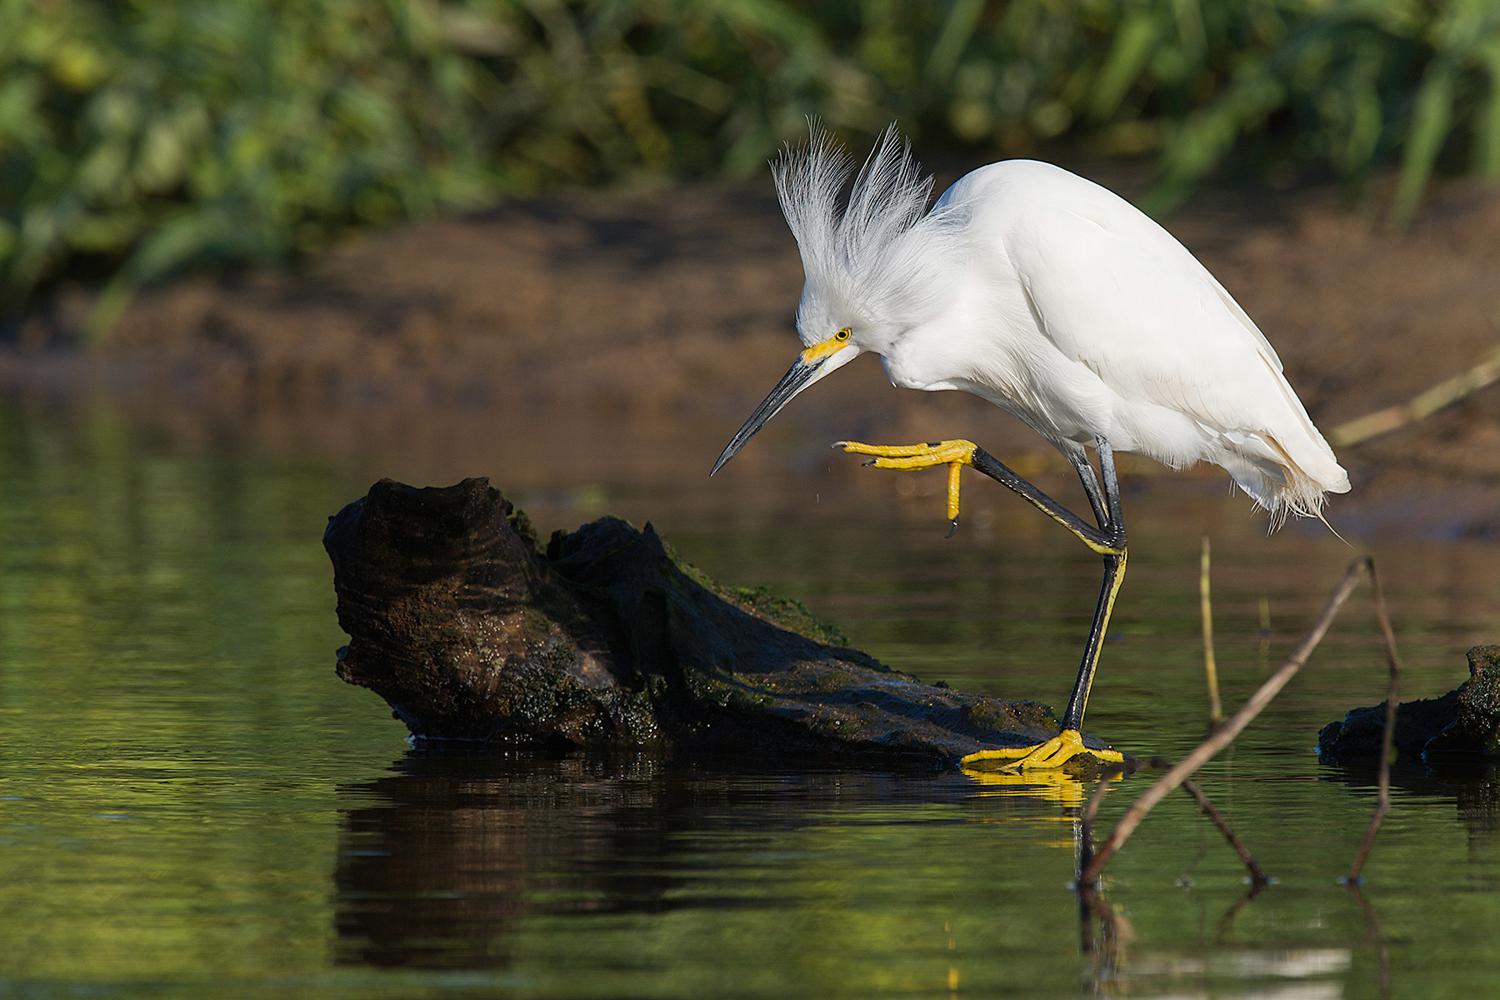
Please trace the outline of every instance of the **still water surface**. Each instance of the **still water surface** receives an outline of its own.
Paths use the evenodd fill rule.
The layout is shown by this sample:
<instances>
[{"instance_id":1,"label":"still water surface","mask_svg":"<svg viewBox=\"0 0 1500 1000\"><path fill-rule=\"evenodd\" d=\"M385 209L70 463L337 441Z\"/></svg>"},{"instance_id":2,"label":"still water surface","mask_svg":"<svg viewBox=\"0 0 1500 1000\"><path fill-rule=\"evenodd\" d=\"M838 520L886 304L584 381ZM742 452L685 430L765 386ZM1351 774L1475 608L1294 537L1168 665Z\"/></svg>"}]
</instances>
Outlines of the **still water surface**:
<instances>
[{"instance_id":1,"label":"still water surface","mask_svg":"<svg viewBox=\"0 0 1500 1000\"><path fill-rule=\"evenodd\" d=\"M341 643L320 535L326 516L368 487L369 469L267 460L234 449L178 450L143 440L105 414L65 421L7 409L0 437L0 996L910 997L1123 995L1320 997L1492 995L1500 986L1500 795L1493 775L1409 771L1357 897L1338 883L1374 803L1371 781L1320 765L1312 751L1317 728L1350 706L1378 701L1383 668L1365 597L1357 598L1305 672L1201 781L1279 882L1251 900L1239 864L1185 797L1164 802L1111 867L1106 896L1122 920L1112 930L1081 922L1073 894L1080 786L987 787L950 773L739 767L655 756L434 755L411 749L377 697L335 679L332 652ZM801 598L885 662L957 686L1058 703L1065 697L1097 584L1098 565L1015 503L969 486L966 532L945 544L937 496L906 498L870 479L786 483L690 480L674 490L616 478L516 496L544 528L575 524L605 508L658 525L684 556L726 582L773 585ZM1471 544L1359 539L1354 551L1319 532L1290 529L1268 540L1239 499L1185 480L1135 504L1131 573L1091 705L1089 728L1140 754L1180 755L1202 735L1204 711L1196 602L1197 547L1203 530L1214 536L1218 648L1227 704L1236 705L1294 643L1356 550L1374 549L1387 579L1414 695L1440 694L1461 679L1466 646L1499 639L1500 551ZM1133 778L1106 799L1102 822L1111 824L1146 782Z\"/></svg>"}]
</instances>

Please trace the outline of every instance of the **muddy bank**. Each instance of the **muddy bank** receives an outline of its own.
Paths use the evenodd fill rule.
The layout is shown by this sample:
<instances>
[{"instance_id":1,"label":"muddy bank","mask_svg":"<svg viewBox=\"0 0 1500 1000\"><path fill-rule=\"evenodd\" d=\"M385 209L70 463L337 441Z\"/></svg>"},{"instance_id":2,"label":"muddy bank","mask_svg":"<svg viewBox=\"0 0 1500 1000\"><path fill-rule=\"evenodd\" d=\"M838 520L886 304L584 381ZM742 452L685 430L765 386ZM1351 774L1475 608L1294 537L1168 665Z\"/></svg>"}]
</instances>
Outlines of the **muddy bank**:
<instances>
[{"instance_id":1,"label":"muddy bank","mask_svg":"<svg viewBox=\"0 0 1500 1000\"><path fill-rule=\"evenodd\" d=\"M385 480L330 519L324 543L333 562L340 624L352 639L337 658L341 678L379 693L415 736L423 739L575 746L666 745L731 753L743 761L784 757L918 759L949 765L983 747L1031 745L1054 735L1058 722L1049 709L1032 702L1007 702L922 683L841 644L840 637L797 604L761 592L725 589L677 561L649 525L642 532L615 518L601 519L539 545L523 515L480 478L446 488L418 489Z\"/></svg>"},{"instance_id":2,"label":"muddy bank","mask_svg":"<svg viewBox=\"0 0 1500 1000\"><path fill-rule=\"evenodd\" d=\"M359 236L295 273L264 271L215 280L196 278L145 294L126 312L112 340L87 355L76 347L89 293L68 290L15 325L0 346L0 391L64 401L102 393L140 419L182 438L229 435L280 453L444 457L443 469L483 467L499 447L521 462L564 450L604 476L630 462L670 467L675 454L710 457L783 369L796 344L790 326L800 284L800 263L765 182L742 189L701 188L655 194L583 194ZM1168 222L1257 319L1281 354L1291 380L1324 430L1380 406L1400 401L1471 363L1500 339L1500 193L1454 186L1436 196L1411 232L1400 236L1348 208L1336 190L1206 193ZM1492 389L1420 425L1342 452L1357 489L1332 509L1340 527L1368 533L1426 522L1447 534L1500 535L1500 389ZM976 399L892 390L874 359L862 359L799 400L731 470L784 469L834 438L937 439L963 432L996 451L1067 471L1031 433Z\"/></svg>"}]
</instances>

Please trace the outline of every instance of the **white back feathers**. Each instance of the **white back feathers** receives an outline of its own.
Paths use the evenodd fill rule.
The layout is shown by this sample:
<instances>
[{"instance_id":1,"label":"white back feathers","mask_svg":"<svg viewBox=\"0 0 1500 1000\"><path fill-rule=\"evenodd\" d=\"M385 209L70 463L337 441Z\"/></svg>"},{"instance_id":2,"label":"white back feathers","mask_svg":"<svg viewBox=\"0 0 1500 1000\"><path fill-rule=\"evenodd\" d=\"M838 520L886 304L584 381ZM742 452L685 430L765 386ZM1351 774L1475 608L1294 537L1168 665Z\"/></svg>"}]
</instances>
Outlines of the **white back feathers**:
<instances>
[{"instance_id":1,"label":"white back feathers","mask_svg":"<svg viewBox=\"0 0 1500 1000\"><path fill-rule=\"evenodd\" d=\"M786 149L772 167L782 211L798 245L806 279L798 323L812 319L856 326L889 323L922 310L943 289L944 262L959 243L960 229L952 211L926 211L933 187L894 124L887 128L856 175L847 152L824 128L813 122L807 147ZM804 333L821 338L833 330L809 330ZM847 204L841 195L854 174Z\"/></svg>"},{"instance_id":2,"label":"white back feathers","mask_svg":"<svg viewBox=\"0 0 1500 1000\"><path fill-rule=\"evenodd\" d=\"M858 171L839 143L814 124L807 147L787 150L773 166L781 206L799 248L806 278L797 316L798 331L809 346L850 327L853 348L880 354L892 384L914 389L971 391L1009 411L1072 456L1099 439L1178 468L1204 459L1220 465L1278 521L1287 514L1318 515L1327 492L1345 492L1349 479L1287 381L1277 356L1253 322L1202 264L1168 232L1118 195L1060 168L1026 159L1003 161L969 172L929 210L932 186L894 126L885 130Z\"/></svg>"}]
</instances>

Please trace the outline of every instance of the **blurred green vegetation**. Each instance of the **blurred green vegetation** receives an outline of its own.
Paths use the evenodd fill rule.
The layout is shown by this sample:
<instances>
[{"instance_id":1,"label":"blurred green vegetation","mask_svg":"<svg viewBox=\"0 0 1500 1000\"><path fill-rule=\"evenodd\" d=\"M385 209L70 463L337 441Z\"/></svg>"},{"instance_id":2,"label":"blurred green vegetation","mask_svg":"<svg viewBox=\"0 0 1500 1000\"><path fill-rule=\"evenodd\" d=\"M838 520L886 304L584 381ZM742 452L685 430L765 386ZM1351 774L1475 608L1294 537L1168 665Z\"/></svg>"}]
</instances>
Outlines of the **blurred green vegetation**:
<instances>
[{"instance_id":1,"label":"blurred green vegetation","mask_svg":"<svg viewBox=\"0 0 1500 1000\"><path fill-rule=\"evenodd\" d=\"M1440 157L1489 178L1500 176L1500 5L1487 0L1115 0L910 3L899 0L264 0L0 0L0 307L13 311L59 274L110 276L96 326L102 330L133 288L191 262L275 260L316 249L340 230L482 204L559 185L603 182L641 173L746 177L811 114L856 137L896 119L926 147L967 146L998 158L1064 139L1101 154L1157 156L1161 181L1146 206L1162 212L1229 158L1251 174L1319 170L1357 181L1383 162L1400 164L1392 216L1409 219Z\"/></svg>"}]
</instances>

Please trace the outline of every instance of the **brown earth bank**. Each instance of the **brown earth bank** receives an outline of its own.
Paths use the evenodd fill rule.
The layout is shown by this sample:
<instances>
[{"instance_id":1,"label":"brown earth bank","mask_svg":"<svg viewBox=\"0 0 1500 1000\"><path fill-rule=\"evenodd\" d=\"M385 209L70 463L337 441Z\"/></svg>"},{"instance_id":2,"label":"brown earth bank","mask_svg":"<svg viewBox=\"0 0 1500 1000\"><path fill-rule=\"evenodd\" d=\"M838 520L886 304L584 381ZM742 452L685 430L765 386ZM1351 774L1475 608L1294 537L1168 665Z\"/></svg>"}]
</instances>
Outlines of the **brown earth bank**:
<instances>
[{"instance_id":1,"label":"brown earth bank","mask_svg":"<svg viewBox=\"0 0 1500 1000\"><path fill-rule=\"evenodd\" d=\"M537 478L559 452L606 475L612 465L703 467L785 368L798 345L790 326L801 282L800 262L765 183L744 189L700 188L656 193L584 193L357 236L299 269L184 280L139 296L106 343L83 351L79 334L93 299L87 290L66 290L13 324L0 346L0 393L72 403L101 394L141 421L187 438L229 434L273 451L320 455L367 451L453 458L432 475L450 475L499 437L526 438ZM1279 350L1291 381L1325 432L1354 417L1405 399L1471 365L1500 342L1500 191L1453 185L1438 193L1409 232L1393 233L1369 210L1353 212L1335 189L1215 192L1202 195L1167 223L1240 300ZM1406 526L1443 534L1500 537L1500 388L1492 387L1418 424L1340 451L1357 489L1333 507L1334 521L1377 532ZM874 360L860 362L801 398L764 436L810 446L846 436L897 441L965 435L1037 469L1063 468L1034 435L982 402L955 394L892 391ZM785 450L761 443L736 460L738 466L785 467ZM1140 479L1155 466L1139 461L1126 467Z\"/></svg>"}]
</instances>

